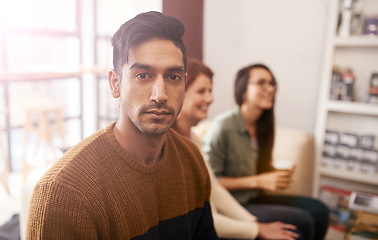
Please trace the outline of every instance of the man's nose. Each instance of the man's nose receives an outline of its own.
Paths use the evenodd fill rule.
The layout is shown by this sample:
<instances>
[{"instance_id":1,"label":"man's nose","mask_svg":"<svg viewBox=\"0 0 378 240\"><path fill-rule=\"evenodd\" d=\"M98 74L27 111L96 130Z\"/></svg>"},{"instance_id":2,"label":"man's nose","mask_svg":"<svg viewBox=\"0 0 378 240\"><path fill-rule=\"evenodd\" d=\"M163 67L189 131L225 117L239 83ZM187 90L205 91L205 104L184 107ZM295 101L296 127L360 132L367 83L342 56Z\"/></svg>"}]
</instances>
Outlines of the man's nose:
<instances>
[{"instance_id":1,"label":"man's nose","mask_svg":"<svg viewBox=\"0 0 378 240\"><path fill-rule=\"evenodd\" d=\"M152 87L152 92L150 98L151 101L154 101L158 103L163 103L167 101L168 100L168 96L166 90L164 78L160 77L158 78L157 78L153 86Z\"/></svg>"}]
</instances>

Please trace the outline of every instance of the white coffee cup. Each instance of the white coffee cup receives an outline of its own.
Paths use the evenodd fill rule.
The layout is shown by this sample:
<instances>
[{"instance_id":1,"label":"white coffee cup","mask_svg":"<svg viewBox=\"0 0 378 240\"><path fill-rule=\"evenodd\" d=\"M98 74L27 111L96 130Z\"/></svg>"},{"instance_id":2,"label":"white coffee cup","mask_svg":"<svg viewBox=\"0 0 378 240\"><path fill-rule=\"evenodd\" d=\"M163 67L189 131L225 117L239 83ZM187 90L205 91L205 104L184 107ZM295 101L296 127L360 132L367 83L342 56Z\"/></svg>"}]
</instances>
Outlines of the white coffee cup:
<instances>
[{"instance_id":1,"label":"white coffee cup","mask_svg":"<svg viewBox=\"0 0 378 240\"><path fill-rule=\"evenodd\" d=\"M273 161L273 167L278 170L291 170L293 168L294 164L291 160L285 159L278 159Z\"/></svg>"}]
</instances>

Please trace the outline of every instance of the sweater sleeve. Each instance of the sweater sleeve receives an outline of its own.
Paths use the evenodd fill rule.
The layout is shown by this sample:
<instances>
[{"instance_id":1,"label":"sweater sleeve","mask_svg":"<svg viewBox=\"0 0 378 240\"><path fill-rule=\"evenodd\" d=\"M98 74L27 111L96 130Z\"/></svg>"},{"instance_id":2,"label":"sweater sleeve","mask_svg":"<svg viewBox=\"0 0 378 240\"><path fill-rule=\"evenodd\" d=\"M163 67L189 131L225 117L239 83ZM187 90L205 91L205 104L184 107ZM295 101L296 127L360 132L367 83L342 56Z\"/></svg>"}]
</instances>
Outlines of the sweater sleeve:
<instances>
[{"instance_id":1,"label":"sweater sleeve","mask_svg":"<svg viewBox=\"0 0 378 240\"><path fill-rule=\"evenodd\" d=\"M97 236L95 224L87 210L85 202L79 197L71 192L56 186L50 183L43 183L36 186L31 200L27 228L27 234L26 239L96 239L100 236Z\"/></svg>"}]
</instances>

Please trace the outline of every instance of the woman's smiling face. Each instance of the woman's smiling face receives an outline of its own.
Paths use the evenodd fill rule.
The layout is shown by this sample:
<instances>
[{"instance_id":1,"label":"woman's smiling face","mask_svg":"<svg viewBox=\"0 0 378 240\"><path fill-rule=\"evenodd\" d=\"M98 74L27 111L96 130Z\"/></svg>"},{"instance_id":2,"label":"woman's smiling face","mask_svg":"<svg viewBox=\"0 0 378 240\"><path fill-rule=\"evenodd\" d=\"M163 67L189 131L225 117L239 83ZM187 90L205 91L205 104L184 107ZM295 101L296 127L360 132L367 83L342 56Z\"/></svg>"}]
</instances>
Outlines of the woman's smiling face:
<instances>
[{"instance_id":1,"label":"woman's smiling face","mask_svg":"<svg viewBox=\"0 0 378 240\"><path fill-rule=\"evenodd\" d=\"M251 70L250 70L248 82L247 89L244 96L244 103L242 104L247 104L251 107L255 107L259 108L263 110L271 109L274 104L274 100L276 92L276 85L270 72L263 68L256 68Z\"/></svg>"},{"instance_id":2,"label":"woman's smiling face","mask_svg":"<svg viewBox=\"0 0 378 240\"><path fill-rule=\"evenodd\" d=\"M212 90L212 80L206 75L201 73L194 81L186 90L184 102L180 115L183 115L186 119L190 119L193 125L197 124L200 121L207 118L208 109L213 101Z\"/></svg>"}]
</instances>

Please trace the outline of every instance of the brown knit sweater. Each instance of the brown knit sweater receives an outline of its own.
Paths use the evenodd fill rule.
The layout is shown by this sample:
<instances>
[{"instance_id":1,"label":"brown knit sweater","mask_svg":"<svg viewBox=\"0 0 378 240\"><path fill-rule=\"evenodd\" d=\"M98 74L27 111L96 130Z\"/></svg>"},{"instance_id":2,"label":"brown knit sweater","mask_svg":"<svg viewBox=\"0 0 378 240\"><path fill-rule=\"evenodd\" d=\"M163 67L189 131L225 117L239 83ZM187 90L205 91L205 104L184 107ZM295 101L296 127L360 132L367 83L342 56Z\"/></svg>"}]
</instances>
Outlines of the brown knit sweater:
<instances>
[{"instance_id":1,"label":"brown knit sweater","mask_svg":"<svg viewBox=\"0 0 378 240\"><path fill-rule=\"evenodd\" d=\"M168 133L164 146L162 159L154 165L146 166L134 161L121 147L113 134L114 123L106 128L97 132L84 140L71 149L49 169L36 185L31 201L27 227L27 239L169 239L216 239L209 205L210 183L205 164L197 147L187 139L172 130Z\"/></svg>"}]
</instances>

